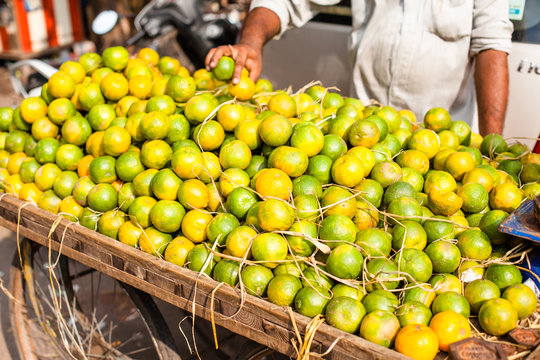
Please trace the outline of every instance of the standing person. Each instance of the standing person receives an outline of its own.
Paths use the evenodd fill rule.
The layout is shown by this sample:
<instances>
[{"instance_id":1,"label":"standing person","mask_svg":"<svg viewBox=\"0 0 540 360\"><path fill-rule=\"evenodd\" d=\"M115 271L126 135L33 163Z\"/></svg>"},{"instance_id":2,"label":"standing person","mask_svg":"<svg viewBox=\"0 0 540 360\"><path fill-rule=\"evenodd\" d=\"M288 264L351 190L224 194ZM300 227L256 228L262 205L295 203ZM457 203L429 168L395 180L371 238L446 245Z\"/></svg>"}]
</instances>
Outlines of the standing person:
<instances>
[{"instance_id":1,"label":"standing person","mask_svg":"<svg viewBox=\"0 0 540 360\"><path fill-rule=\"evenodd\" d=\"M477 114L481 134L502 132L508 96L508 71L507 56L511 48L512 25L508 18L509 0L351 0L351 8L353 16L352 29L349 40L349 53L352 64L352 77L356 97L364 101L374 99L391 106L410 109L418 116L422 117L428 109L436 106L448 109L453 119L467 121L470 125ZM272 38L281 36L287 29L302 26L316 14L317 6L337 4L338 0L253 0L246 20L239 43L233 46L221 46L210 50L206 58L207 68L214 68L221 56L232 56L237 61L233 82L239 81L242 66L248 69L253 80L257 80L262 68L262 48Z\"/></svg>"}]
</instances>

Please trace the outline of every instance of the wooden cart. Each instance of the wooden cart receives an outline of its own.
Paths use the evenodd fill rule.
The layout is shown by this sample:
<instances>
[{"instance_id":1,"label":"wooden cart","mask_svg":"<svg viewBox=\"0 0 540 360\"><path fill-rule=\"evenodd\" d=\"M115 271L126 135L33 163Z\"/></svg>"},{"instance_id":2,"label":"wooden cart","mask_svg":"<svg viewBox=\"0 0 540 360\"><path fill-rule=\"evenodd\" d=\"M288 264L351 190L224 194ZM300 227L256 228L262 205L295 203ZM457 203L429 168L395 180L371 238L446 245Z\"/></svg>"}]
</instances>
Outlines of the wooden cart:
<instances>
[{"instance_id":1,"label":"wooden cart","mask_svg":"<svg viewBox=\"0 0 540 360\"><path fill-rule=\"evenodd\" d=\"M211 278L199 274L186 268L180 267L81 226L8 195L1 195L0 200L0 226L19 233L19 238L23 237L43 246L48 247L74 260L144 292L167 302L190 313L194 311L196 316L212 321L221 326L286 355L296 358L297 353L292 342L297 340L296 326L302 337L311 319L251 295L244 295L243 304L240 290L229 286L221 286ZM324 359L367 359L395 360L407 358L397 352L374 344L356 335L346 333L324 323L316 332L311 345L311 353L325 354ZM529 360L540 360L540 346L528 356Z\"/></svg>"},{"instance_id":2,"label":"wooden cart","mask_svg":"<svg viewBox=\"0 0 540 360\"><path fill-rule=\"evenodd\" d=\"M180 267L64 219L58 220L58 216L26 203L9 195L3 195L0 199L0 225L12 231L18 231L20 237L24 237L44 246L49 247L74 260L187 311L208 320L212 317L211 307L212 293L219 283L214 280L185 268ZM229 286L220 286L215 292L213 302L214 322L221 326L289 356L295 357L296 353L292 341L297 338L292 320L286 309L254 296L246 295L241 306L241 291ZM356 335L348 334L330 326L324 324L316 331L311 348L312 352L321 354L326 352L335 341L339 339L325 358L332 359L406 359L402 355L392 350L376 345ZM311 319L295 313L294 320L302 337ZM56 227L49 238L49 233L54 224Z\"/></svg>"}]
</instances>

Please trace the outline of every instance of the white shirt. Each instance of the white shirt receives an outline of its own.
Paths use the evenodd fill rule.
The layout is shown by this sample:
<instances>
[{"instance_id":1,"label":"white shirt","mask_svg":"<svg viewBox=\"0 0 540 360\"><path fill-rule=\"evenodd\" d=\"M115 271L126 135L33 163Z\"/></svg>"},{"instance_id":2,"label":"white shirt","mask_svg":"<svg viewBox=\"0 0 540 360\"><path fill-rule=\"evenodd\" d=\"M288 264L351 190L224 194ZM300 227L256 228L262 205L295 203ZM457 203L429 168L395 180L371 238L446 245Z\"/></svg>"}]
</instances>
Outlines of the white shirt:
<instances>
[{"instance_id":1,"label":"white shirt","mask_svg":"<svg viewBox=\"0 0 540 360\"><path fill-rule=\"evenodd\" d=\"M434 107L442 107L449 110L454 120L463 120L471 124L476 111L476 101L473 74L474 57L481 51L491 49L509 52L511 48L512 23L508 20L509 0L350 0L353 17L352 28L349 41L350 59L353 65L352 76L356 96L365 102L373 99L400 109L411 109L421 122L426 111ZM320 6L337 4L340 0L253 0L250 8L265 7L276 13L281 22L281 31L278 37L289 28L302 26L314 16Z\"/></svg>"}]
</instances>

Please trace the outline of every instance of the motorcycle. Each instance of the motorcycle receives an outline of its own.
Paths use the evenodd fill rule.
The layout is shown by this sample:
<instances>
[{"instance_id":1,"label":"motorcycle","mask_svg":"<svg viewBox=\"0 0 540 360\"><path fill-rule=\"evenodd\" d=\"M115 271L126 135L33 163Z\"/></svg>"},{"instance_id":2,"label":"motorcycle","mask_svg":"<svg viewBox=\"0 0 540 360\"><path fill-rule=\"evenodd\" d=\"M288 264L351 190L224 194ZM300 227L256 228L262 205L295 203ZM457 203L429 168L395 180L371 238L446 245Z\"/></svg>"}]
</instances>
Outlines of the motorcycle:
<instances>
[{"instance_id":1,"label":"motorcycle","mask_svg":"<svg viewBox=\"0 0 540 360\"><path fill-rule=\"evenodd\" d=\"M142 9L135 17L133 24L136 31L134 35L125 42L127 46L135 45L144 39L152 41L151 46L161 54L160 47L170 47L170 42L159 44L159 37L176 31L176 40L185 55L196 69L204 67L204 59L208 51L212 48L220 45L234 43L238 34L241 23L241 15L244 10L242 6L222 8L216 2L205 0L153 0ZM114 29L120 17L114 10L104 10L93 20L92 31L98 35L103 35Z\"/></svg>"}]
</instances>

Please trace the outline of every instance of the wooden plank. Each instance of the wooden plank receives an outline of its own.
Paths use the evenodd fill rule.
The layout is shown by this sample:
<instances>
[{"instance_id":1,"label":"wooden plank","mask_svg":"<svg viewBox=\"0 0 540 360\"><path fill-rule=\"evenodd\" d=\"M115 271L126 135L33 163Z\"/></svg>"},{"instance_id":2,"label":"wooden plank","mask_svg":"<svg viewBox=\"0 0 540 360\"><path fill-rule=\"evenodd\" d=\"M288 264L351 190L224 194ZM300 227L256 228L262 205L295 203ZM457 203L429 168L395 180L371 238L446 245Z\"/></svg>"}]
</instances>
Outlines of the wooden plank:
<instances>
[{"instance_id":1,"label":"wooden plank","mask_svg":"<svg viewBox=\"0 0 540 360\"><path fill-rule=\"evenodd\" d=\"M219 283L208 277L170 263L64 219L59 222L50 239L48 235L58 216L31 205L21 207L25 203L9 195L4 195L0 200L0 225L13 231L17 231L17 221L20 213L19 234L56 251L60 249L61 253L71 258L172 304L207 320L211 318L210 306L212 293ZM239 289L223 285L216 290L214 302L215 321L219 325L290 356L294 356L294 349L291 342L295 337L291 320L285 308L273 304L265 300L249 295L245 295L245 300L240 310L241 296ZM323 324L315 335L312 351L321 353L327 350L336 338L341 338L326 359L406 359L401 354L369 342L356 335L348 334L330 326ZM299 314L295 314L295 320L302 335L310 319Z\"/></svg>"},{"instance_id":2,"label":"wooden plank","mask_svg":"<svg viewBox=\"0 0 540 360\"><path fill-rule=\"evenodd\" d=\"M540 347L539 345L527 358L527 360L540 360Z\"/></svg>"}]
</instances>

